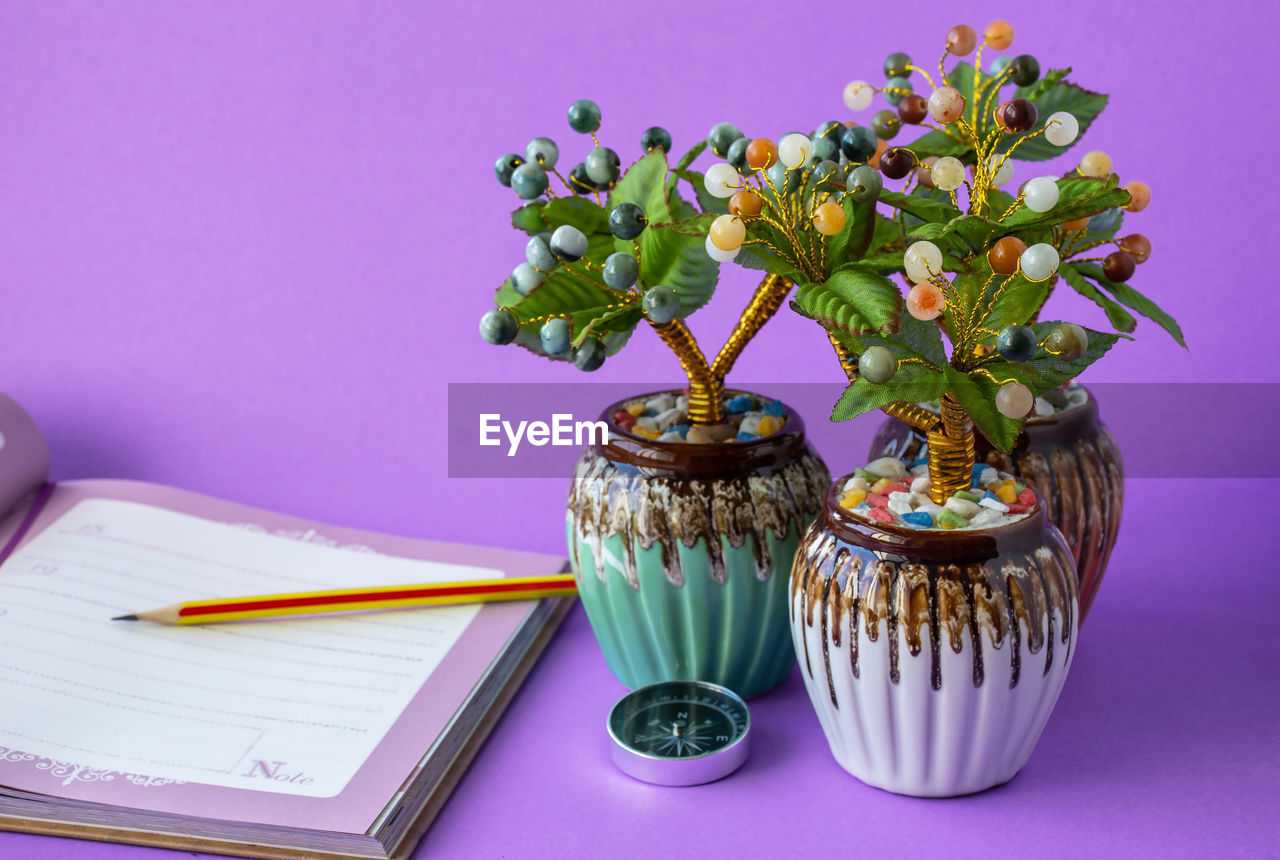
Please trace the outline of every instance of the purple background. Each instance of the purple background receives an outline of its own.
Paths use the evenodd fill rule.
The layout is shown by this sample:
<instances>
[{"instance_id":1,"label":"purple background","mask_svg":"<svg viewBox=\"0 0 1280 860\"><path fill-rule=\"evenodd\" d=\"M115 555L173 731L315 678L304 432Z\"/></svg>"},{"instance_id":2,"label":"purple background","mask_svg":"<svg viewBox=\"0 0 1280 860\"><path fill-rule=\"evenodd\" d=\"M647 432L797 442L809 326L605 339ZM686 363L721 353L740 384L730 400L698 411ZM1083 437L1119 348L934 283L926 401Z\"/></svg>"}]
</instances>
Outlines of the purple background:
<instances>
[{"instance_id":1,"label":"purple background","mask_svg":"<svg viewBox=\"0 0 1280 860\"><path fill-rule=\"evenodd\" d=\"M1088 380L1278 381L1271 328L1280 304L1264 263L1278 236L1265 176L1277 110L1271 89L1251 85L1247 64L1271 56L1277 19L1266 3L950 4L796 4L588 3L8 2L0 4L0 281L5 287L0 386L32 412L50 440L56 476L145 478L346 526L561 552L563 481L448 480L444 436L447 381L577 380L572 369L480 343L474 326L493 289L521 257L522 242L506 226L514 195L492 181L492 160L541 133L556 137L570 166L586 151L562 118L571 100L591 96L604 107L603 140L630 158L646 125L666 125L681 152L718 120L731 119L751 134L774 135L846 115L839 92L850 78L877 80L883 55L902 48L932 66L950 24L1011 16L1018 50L1035 53L1046 68L1070 63L1080 84L1112 92L1112 104L1078 147L1108 150L1123 181L1140 177L1153 187L1153 205L1127 222L1153 239L1155 251L1133 280L1183 322L1190 353L1148 323ZM864 787L834 766L797 680L754 705L760 744L744 772L718 786L680 791L655 789L621 778L607 761L602 722L620 687L608 673L580 613L575 614L424 843L423 856L556 854L622 844L644 854L706 846L739 853L891 848L916 853L1042 852L1258 853L1274 850L1277 743L1270 725L1280 659L1269 613L1277 597L1274 530L1231 519L1187 481L1134 480L1121 541L1061 702L1027 771L1003 790L947 804L895 798ZM741 360L735 377L764 383L839 379L828 345L813 324L784 311ZM591 381L677 379L677 364L647 331ZM730 271L716 304L691 325L714 351L756 279ZM5 835L0 854L143 857L143 850ZM835 472L855 466L877 419L862 419L823 451ZM1105 327L1095 307L1060 292L1053 315ZM1263 518L1280 502L1275 482L1254 482ZM1266 325L1244 332L1235 308ZM1015 181L1045 172L1020 166Z\"/></svg>"}]
</instances>

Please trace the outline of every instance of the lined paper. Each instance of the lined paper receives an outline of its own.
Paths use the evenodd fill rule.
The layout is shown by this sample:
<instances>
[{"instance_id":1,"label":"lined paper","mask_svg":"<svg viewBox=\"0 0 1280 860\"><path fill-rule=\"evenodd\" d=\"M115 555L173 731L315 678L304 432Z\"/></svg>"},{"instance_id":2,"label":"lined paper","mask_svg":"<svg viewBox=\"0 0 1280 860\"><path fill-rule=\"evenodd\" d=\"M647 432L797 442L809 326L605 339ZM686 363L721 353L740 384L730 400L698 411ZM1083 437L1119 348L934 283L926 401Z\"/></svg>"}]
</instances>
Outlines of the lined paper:
<instances>
[{"instance_id":1,"label":"lined paper","mask_svg":"<svg viewBox=\"0 0 1280 860\"><path fill-rule=\"evenodd\" d=\"M94 498L77 504L0 567L0 702L5 703L0 745L53 760L156 778L313 797L333 797L345 786L477 614L478 605L187 627L109 621L113 616L190 600L284 592L502 577L499 570L391 557L288 539L132 502Z\"/></svg>"}]
</instances>

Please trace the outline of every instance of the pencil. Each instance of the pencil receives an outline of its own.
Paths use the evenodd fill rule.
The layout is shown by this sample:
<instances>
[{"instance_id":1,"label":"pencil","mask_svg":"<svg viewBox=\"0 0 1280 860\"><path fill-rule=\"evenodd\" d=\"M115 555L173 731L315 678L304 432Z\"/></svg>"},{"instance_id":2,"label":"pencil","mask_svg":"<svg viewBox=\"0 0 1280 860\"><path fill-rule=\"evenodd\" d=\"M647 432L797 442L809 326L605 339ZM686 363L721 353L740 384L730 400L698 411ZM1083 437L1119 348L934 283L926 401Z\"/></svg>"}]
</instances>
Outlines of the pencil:
<instances>
[{"instance_id":1,"label":"pencil","mask_svg":"<svg viewBox=\"0 0 1280 860\"><path fill-rule=\"evenodd\" d=\"M187 625L361 610L421 607L469 603L536 599L573 595L577 591L572 573L545 576L406 585L291 593L191 601L115 617L112 621L146 621L169 625Z\"/></svg>"}]
</instances>

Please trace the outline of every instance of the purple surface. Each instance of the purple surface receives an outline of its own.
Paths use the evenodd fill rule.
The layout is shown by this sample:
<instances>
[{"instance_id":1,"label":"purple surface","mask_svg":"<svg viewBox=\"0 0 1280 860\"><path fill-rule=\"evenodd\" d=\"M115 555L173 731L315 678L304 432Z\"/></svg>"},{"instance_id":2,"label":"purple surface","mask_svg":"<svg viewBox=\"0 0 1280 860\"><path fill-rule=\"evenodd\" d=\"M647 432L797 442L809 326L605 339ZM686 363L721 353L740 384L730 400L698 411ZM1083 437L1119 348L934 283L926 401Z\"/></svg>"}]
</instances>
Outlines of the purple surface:
<instances>
[{"instance_id":1,"label":"purple surface","mask_svg":"<svg viewBox=\"0 0 1280 860\"><path fill-rule=\"evenodd\" d=\"M505 221L514 198L491 179L492 160L540 133L556 137L570 165L585 152L562 119L572 99L594 97L605 109L604 141L632 158L644 126L667 125L681 151L722 118L768 136L846 116L839 91L850 78L877 79L882 56L899 47L933 64L947 26L1011 15L1020 49L1113 96L1084 146L1108 150L1122 177L1151 184L1153 206L1127 223L1152 237L1156 251L1133 280L1184 322L1190 353L1148 323L1088 380L1280 381L1267 332L1243 336L1232 301L1258 319L1275 319L1280 297L1253 261L1279 239L1270 196L1248 182L1267 170L1232 155L1275 136L1274 92L1250 87L1244 60L1270 56L1276 12L1263 2L1203 5L1090 2L1042 6L902 3L863 11L838 3L731 10L713 3L567 4L240 3L7 3L0 11L0 236L0 282L7 286L0 386L30 411L48 435L56 477L128 477L159 481L297 515L404 534L560 552L563 480L449 480L443 443L447 381L577 380L573 370L479 342L473 323L522 250ZM865 790L833 765L797 680L755 705L760 745L744 772L720 785L674 793L630 783L608 765L601 726L617 693L580 614L573 618L427 839L424 855L530 855L611 845L684 852L690 840L747 853L864 847L975 852L1025 845L1046 853L1096 852L1263 853L1273 849L1276 742L1264 722L1276 703L1277 646L1267 623L1275 597L1275 530L1203 516L1189 483L1134 481L1118 549L1059 708L1027 772L1006 788L970 800L926 804ZM740 361L737 379L768 382L837 380L829 348L812 324L784 312ZM676 364L647 331L592 380L675 380ZM2 855L142 858L145 850L3 835ZM714 348L755 280L741 271L725 277L722 297L691 326ZM850 425L847 445L823 445L834 472L854 466L877 418ZM1097 309L1060 291L1054 314L1103 328ZM1275 483L1257 484L1266 512L1279 500Z\"/></svg>"}]
</instances>

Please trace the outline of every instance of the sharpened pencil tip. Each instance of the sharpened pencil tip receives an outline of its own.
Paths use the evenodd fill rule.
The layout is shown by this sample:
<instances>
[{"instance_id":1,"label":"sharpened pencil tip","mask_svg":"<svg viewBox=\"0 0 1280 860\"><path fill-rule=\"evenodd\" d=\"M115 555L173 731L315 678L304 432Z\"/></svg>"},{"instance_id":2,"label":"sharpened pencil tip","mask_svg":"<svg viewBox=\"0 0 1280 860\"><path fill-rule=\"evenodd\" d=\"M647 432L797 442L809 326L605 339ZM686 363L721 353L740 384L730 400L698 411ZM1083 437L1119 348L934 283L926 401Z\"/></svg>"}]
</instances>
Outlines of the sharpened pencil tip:
<instances>
[{"instance_id":1,"label":"sharpened pencil tip","mask_svg":"<svg viewBox=\"0 0 1280 860\"><path fill-rule=\"evenodd\" d=\"M111 620L116 621L137 621L138 619L137 614L128 614L112 618Z\"/></svg>"}]
</instances>

